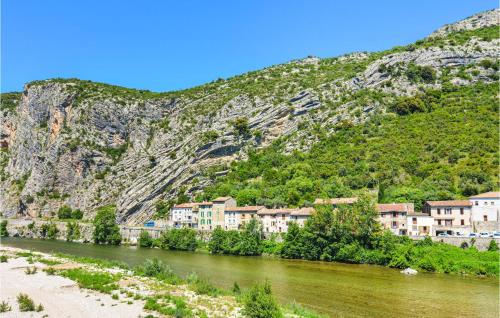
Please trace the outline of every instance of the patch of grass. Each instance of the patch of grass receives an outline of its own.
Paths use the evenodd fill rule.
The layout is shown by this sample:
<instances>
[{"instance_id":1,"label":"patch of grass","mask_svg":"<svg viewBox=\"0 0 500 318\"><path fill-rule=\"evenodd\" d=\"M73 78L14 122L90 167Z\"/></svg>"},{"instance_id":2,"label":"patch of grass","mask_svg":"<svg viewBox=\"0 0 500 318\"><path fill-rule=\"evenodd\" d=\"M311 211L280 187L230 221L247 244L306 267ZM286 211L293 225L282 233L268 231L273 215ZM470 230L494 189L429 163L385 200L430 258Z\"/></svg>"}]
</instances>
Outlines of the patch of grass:
<instances>
[{"instance_id":1,"label":"patch of grass","mask_svg":"<svg viewBox=\"0 0 500 318\"><path fill-rule=\"evenodd\" d=\"M40 258L36 261L50 266L61 264L63 264L60 261L47 259L43 258Z\"/></svg>"},{"instance_id":2,"label":"patch of grass","mask_svg":"<svg viewBox=\"0 0 500 318\"><path fill-rule=\"evenodd\" d=\"M191 309L188 308L185 300L179 297L167 294L163 295L156 295L152 297L148 297L143 309L155 311L161 314L170 316L179 317L192 317L193 315Z\"/></svg>"},{"instance_id":3,"label":"patch of grass","mask_svg":"<svg viewBox=\"0 0 500 318\"><path fill-rule=\"evenodd\" d=\"M111 298L112 296L112 299L117 300L119 299L119 295L117 294L112 294Z\"/></svg>"},{"instance_id":4,"label":"patch of grass","mask_svg":"<svg viewBox=\"0 0 500 318\"><path fill-rule=\"evenodd\" d=\"M326 318L329 316L319 314L299 304L294 301L294 302L285 307L284 310L285 312L293 314L303 318Z\"/></svg>"},{"instance_id":5,"label":"patch of grass","mask_svg":"<svg viewBox=\"0 0 500 318\"><path fill-rule=\"evenodd\" d=\"M12 310L11 306L5 301L2 301L0 304L0 313L4 313Z\"/></svg>"},{"instance_id":6,"label":"patch of grass","mask_svg":"<svg viewBox=\"0 0 500 318\"><path fill-rule=\"evenodd\" d=\"M5 263L8 262L8 257L5 255L1 255L0 257L0 261L1 263Z\"/></svg>"},{"instance_id":7,"label":"patch of grass","mask_svg":"<svg viewBox=\"0 0 500 318\"><path fill-rule=\"evenodd\" d=\"M16 252L16 255L22 257L31 257L35 255L30 251L31 252Z\"/></svg>"},{"instance_id":8,"label":"patch of grass","mask_svg":"<svg viewBox=\"0 0 500 318\"><path fill-rule=\"evenodd\" d=\"M47 273L47 275L53 275L57 272L56 271L53 267L49 267L43 270L43 271Z\"/></svg>"},{"instance_id":9,"label":"patch of grass","mask_svg":"<svg viewBox=\"0 0 500 318\"><path fill-rule=\"evenodd\" d=\"M34 302L27 294L20 293L17 297L17 301L19 305L19 309L21 312L34 311L36 310Z\"/></svg>"},{"instance_id":10,"label":"patch of grass","mask_svg":"<svg viewBox=\"0 0 500 318\"><path fill-rule=\"evenodd\" d=\"M62 270L61 275L77 282L81 288L85 288L99 291L105 293L110 294L114 290L118 290L118 284L116 283L119 279L119 276L101 272L92 272L79 268L76 269L72 269L63 271Z\"/></svg>"}]
</instances>

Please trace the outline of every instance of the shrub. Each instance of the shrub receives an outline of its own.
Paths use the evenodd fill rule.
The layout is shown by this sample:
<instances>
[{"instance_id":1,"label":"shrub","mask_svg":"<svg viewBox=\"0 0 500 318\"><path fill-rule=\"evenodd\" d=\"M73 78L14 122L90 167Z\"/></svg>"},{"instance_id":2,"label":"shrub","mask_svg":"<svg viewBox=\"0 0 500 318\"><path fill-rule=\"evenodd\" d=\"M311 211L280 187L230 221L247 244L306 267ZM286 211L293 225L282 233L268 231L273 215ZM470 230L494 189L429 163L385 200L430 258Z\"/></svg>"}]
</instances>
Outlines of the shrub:
<instances>
[{"instance_id":1,"label":"shrub","mask_svg":"<svg viewBox=\"0 0 500 318\"><path fill-rule=\"evenodd\" d=\"M8 221L6 220L2 220L0 224L0 237L8 237L9 235L7 228Z\"/></svg>"},{"instance_id":2,"label":"shrub","mask_svg":"<svg viewBox=\"0 0 500 318\"><path fill-rule=\"evenodd\" d=\"M40 234L41 238L43 238L56 239L59 232L57 225L51 222L49 223L45 223L40 226Z\"/></svg>"},{"instance_id":3,"label":"shrub","mask_svg":"<svg viewBox=\"0 0 500 318\"><path fill-rule=\"evenodd\" d=\"M4 301L3 300L0 304L0 313L4 313L12 310L11 306L6 302Z\"/></svg>"},{"instance_id":4,"label":"shrub","mask_svg":"<svg viewBox=\"0 0 500 318\"><path fill-rule=\"evenodd\" d=\"M56 271L53 267L49 267L45 269L44 268L44 272L48 273L46 274L49 275L53 275L57 272Z\"/></svg>"},{"instance_id":5,"label":"shrub","mask_svg":"<svg viewBox=\"0 0 500 318\"><path fill-rule=\"evenodd\" d=\"M19 305L19 309L21 312L34 311L35 311L35 305L32 299L26 294L20 293L17 297L17 301Z\"/></svg>"},{"instance_id":6,"label":"shrub","mask_svg":"<svg viewBox=\"0 0 500 318\"><path fill-rule=\"evenodd\" d=\"M68 206L66 205L62 205L58 210L57 214L59 219L68 219L72 218L72 209Z\"/></svg>"},{"instance_id":7,"label":"shrub","mask_svg":"<svg viewBox=\"0 0 500 318\"><path fill-rule=\"evenodd\" d=\"M83 211L80 210L80 209L76 209L72 211L71 216L74 219L79 220L83 218Z\"/></svg>"},{"instance_id":8,"label":"shrub","mask_svg":"<svg viewBox=\"0 0 500 318\"><path fill-rule=\"evenodd\" d=\"M219 295L220 291L208 281L209 280L199 278L199 277L196 273L192 273L187 277L187 281L189 284L190 288L198 294L203 295L211 295L209 296L215 297Z\"/></svg>"},{"instance_id":9,"label":"shrub","mask_svg":"<svg viewBox=\"0 0 500 318\"><path fill-rule=\"evenodd\" d=\"M499 248L495 240L493 239L492 239L489 244L488 249L488 251L490 251L494 252L499 250Z\"/></svg>"},{"instance_id":10,"label":"shrub","mask_svg":"<svg viewBox=\"0 0 500 318\"><path fill-rule=\"evenodd\" d=\"M93 222L94 226L93 239L96 244L104 244L119 245L121 242L121 236L118 225L116 223L115 206L106 206L98 209L97 214Z\"/></svg>"},{"instance_id":11,"label":"shrub","mask_svg":"<svg viewBox=\"0 0 500 318\"><path fill-rule=\"evenodd\" d=\"M148 231L142 230L139 237L139 241L138 242L140 247L152 247L153 243L153 241Z\"/></svg>"},{"instance_id":12,"label":"shrub","mask_svg":"<svg viewBox=\"0 0 500 318\"><path fill-rule=\"evenodd\" d=\"M234 282L233 286L231 291L236 295L240 295L241 294L241 290L239 284L236 282Z\"/></svg>"},{"instance_id":13,"label":"shrub","mask_svg":"<svg viewBox=\"0 0 500 318\"><path fill-rule=\"evenodd\" d=\"M243 303L244 307L243 310L243 314L251 318L267 318L282 317L281 311L277 303L272 295L271 287L268 281L263 284L258 284L252 287L245 295Z\"/></svg>"},{"instance_id":14,"label":"shrub","mask_svg":"<svg viewBox=\"0 0 500 318\"><path fill-rule=\"evenodd\" d=\"M134 272L138 275L149 277L154 277L158 279L163 280L171 284L177 284L182 280L178 276L174 274L170 267L159 260L155 258L151 259L147 259L144 264L141 265L134 268Z\"/></svg>"},{"instance_id":15,"label":"shrub","mask_svg":"<svg viewBox=\"0 0 500 318\"><path fill-rule=\"evenodd\" d=\"M165 248L173 250L178 250L193 251L197 249L198 243L196 237L196 231L192 229L186 228L181 229L173 229L165 231L161 236L162 248Z\"/></svg>"},{"instance_id":16,"label":"shrub","mask_svg":"<svg viewBox=\"0 0 500 318\"><path fill-rule=\"evenodd\" d=\"M248 136L250 133L249 125L248 123L248 119L245 117L240 117L238 118L237 118L233 121L231 123L232 126L236 135L239 136Z\"/></svg>"},{"instance_id":17,"label":"shrub","mask_svg":"<svg viewBox=\"0 0 500 318\"><path fill-rule=\"evenodd\" d=\"M25 273L28 275L36 274L37 272L37 267L31 267L33 268L28 267L25 269Z\"/></svg>"},{"instance_id":18,"label":"shrub","mask_svg":"<svg viewBox=\"0 0 500 318\"><path fill-rule=\"evenodd\" d=\"M5 255L1 255L0 258L0 263L4 263L8 262L8 257Z\"/></svg>"},{"instance_id":19,"label":"shrub","mask_svg":"<svg viewBox=\"0 0 500 318\"><path fill-rule=\"evenodd\" d=\"M66 240L68 241L72 241L77 240L79 239L81 235L80 231L80 227L78 223L76 222L68 222L66 225Z\"/></svg>"},{"instance_id":20,"label":"shrub","mask_svg":"<svg viewBox=\"0 0 500 318\"><path fill-rule=\"evenodd\" d=\"M61 275L77 282L80 287L99 291L105 293L110 294L114 290L118 289L118 284L115 283L120 279L116 276L105 272L93 272L80 268L66 270L61 272Z\"/></svg>"}]
</instances>

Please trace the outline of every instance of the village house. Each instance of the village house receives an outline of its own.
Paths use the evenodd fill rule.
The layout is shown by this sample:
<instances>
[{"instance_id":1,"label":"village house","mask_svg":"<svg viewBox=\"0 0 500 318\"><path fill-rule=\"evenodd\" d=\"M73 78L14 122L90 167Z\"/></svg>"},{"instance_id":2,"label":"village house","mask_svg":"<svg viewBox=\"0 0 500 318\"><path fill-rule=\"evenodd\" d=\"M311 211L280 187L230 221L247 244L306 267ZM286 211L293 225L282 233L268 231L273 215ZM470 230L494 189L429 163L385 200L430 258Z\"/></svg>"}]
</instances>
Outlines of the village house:
<instances>
[{"instance_id":1,"label":"village house","mask_svg":"<svg viewBox=\"0 0 500 318\"><path fill-rule=\"evenodd\" d=\"M225 227L225 209L230 208L236 207L237 204L235 199L231 197L218 197L212 201L212 217L211 226L209 226L209 229L215 229L215 227L220 226L223 228Z\"/></svg>"},{"instance_id":2,"label":"village house","mask_svg":"<svg viewBox=\"0 0 500 318\"><path fill-rule=\"evenodd\" d=\"M257 213L262 223L264 232L273 233L280 233L287 232L290 222L296 222L300 227L304 226L305 222L312 214L314 210L313 208L304 207L302 208L297 208L289 209L285 208L279 209L262 209Z\"/></svg>"},{"instance_id":3,"label":"village house","mask_svg":"<svg viewBox=\"0 0 500 318\"><path fill-rule=\"evenodd\" d=\"M441 233L446 233L452 235L468 235L471 231L471 213L472 203L467 200L450 200L446 201L426 201L423 208L423 212L431 215L434 219L434 235L438 235Z\"/></svg>"},{"instance_id":4,"label":"village house","mask_svg":"<svg viewBox=\"0 0 500 318\"><path fill-rule=\"evenodd\" d=\"M175 228L180 228L185 227L192 228L196 228L198 223L198 219L197 215L198 209L198 203L182 203L184 204L179 204L172 206L170 218L171 226Z\"/></svg>"},{"instance_id":5,"label":"village house","mask_svg":"<svg viewBox=\"0 0 500 318\"><path fill-rule=\"evenodd\" d=\"M471 214L471 218L474 226L478 231L485 230L499 230L500 214L500 192L488 192L469 197L469 199L472 204Z\"/></svg>"},{"instance_id":6,"label":"village house","mask_svg":"<svg viewBox=\"0 0 500 318\"><path fill-rule=\"evenodd\" d=\"M198 204L198 228L202 230L212 230L212 223L213 203L211 202L202 202Z\"/></svg>"},{"instance_id":7,"label":"village house","mask_svg":"<svg viewBox=\"0 0 500 318\"><path fill-rule=\"evenodd\" d=\"M434 219L431 215L425 213L417 212L412 212L407 214L407 222L406 220L407 228L407 236L428 236L432 235L433 231Z\"/></svg>"},{"instance_id":8,"label":"village house","mask_svg":"<svg viewBox=\"0 0 500 318\"><path fill-rule=\"evenodd\" d=\"M398 235L407 235L407 218L408 214L414 213L414 203L391 203L389 204L377 204L376 208L379 213L379 220L383 228L390 230L393 234Z\"/></svg>"},{"instance_id":9,"label":"village house","mask_svg":"<svg viewBox=\"0 0 500 318\"><path fill-rule=\"evenodd\" d=\"M249 222L252 219L257 218L257 213L265 207L261 206L247 206L239 207L233 206L235 207L227 207L224 212L224 223L223 228L226 230L236 230L244 228L245 224Z\"/></svg>"}]
</instances>

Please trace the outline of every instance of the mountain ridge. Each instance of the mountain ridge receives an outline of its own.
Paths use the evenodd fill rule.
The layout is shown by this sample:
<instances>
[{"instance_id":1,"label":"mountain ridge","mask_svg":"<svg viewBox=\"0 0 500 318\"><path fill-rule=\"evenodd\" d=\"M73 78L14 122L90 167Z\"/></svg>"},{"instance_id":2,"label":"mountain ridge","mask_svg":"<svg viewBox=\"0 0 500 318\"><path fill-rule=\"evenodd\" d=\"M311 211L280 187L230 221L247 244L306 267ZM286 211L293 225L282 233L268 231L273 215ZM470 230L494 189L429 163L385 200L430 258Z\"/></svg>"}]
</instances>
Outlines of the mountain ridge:
<instances>
[{"instance_id":1,"label":"mountain ridge","mask_svg":"<svg viewBox=\"0 0 500 318\"><path fill-rule=\"evenodd\" d=\"M277 65L180 91L158 93L72 79L55 79L28 83L18 101L14 95L3 95L1 112L2 178L0 209L6 216L21 213L35 215L49 215L64 203L83 210L90 217L98 206L116 203L120 222L137 224L153 216L157 202L174 199L180 195L195 195L230 169L230 162L247 159L249 150L266 148L278 140L285 139L285 154L295 149L307 150L318 141L310 131L321 128L333 134L338 125L359 125L376 114L387 112L387 107L402 96L412 96L426 89L439 89L447 85L471 85L478 82L498 82L496 70L477 66L484 60L498 60L498 10L491 10L471 17L413 44L376 53L356 53L329 59L308 58Z\"/></svg>"}]
</instances>

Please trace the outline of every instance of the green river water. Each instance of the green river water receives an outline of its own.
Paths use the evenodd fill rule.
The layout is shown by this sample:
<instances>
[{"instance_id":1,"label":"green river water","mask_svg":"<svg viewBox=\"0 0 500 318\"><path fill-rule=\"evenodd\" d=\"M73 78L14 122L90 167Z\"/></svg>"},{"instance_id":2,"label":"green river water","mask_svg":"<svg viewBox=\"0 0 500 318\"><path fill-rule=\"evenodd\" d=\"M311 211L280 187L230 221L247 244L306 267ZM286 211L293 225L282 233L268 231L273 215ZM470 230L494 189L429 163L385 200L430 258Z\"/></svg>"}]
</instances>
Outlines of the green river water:
<instances>
[{"instance_id":1,"label":"green river water","mask_svg":"<svg viewBox=\"0 0 500 318\"><path fill-rule=\"evenodd\" d=\"M265 257L245 257L212 255L204 253L183 252L127 247L98 246L90 244L69 243L64 241L42 240L15 238L5 238L0 242L4 245L44 252L59 252L76 255L122 261L132 266L142 263L145 259L155 257L165 262L179 275L195 272L207 278L218 287L230 288L236 280L241 287L247 287L254 283L268 278L279 301L285 304L295 301L319 312L335 317L499 317L499 284L497 279L465 277L453 275L419 273L415 276L406 276L393 269L376 266L278 259Z\"/></svg>"}]
</instances>

